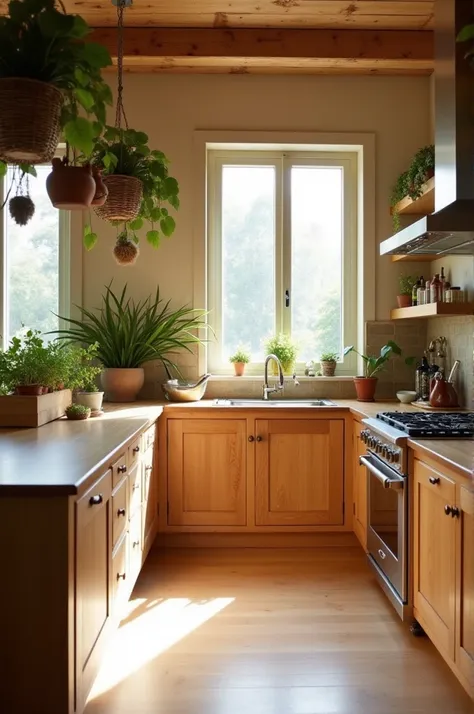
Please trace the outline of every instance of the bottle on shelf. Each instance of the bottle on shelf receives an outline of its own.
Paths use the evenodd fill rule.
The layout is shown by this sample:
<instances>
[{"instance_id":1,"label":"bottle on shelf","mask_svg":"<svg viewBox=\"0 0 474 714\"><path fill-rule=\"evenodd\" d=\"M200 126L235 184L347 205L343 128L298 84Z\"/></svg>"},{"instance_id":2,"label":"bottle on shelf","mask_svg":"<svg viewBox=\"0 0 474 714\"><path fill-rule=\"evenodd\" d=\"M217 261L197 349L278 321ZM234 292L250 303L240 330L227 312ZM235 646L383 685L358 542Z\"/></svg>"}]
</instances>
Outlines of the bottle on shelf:
<instances>
[{"instance_id":1,"label":"bottle on shelf","mask_svg":"<svg viewBox=\"0 0 474 714\"><path fill-rule=\"evenodd\" d=\"M416 367L415 379L416 401L428 401L430 390L430 369L428 361L424 354L421 364Z\"/></svg>"},{"instance_id":2,"label":"bottle on shelf","mask_svg":"<svg viewBox=\"0 0 474 714\"><path fill-rule=\"evenodd\" d=\"M425 287L425 302L426 304L430 303L430 280L426 280Z\"/></svg>"},{"instance_id":3,"label":"bottle on shelf","mask_svg":"<svg viewBox=\"0 0 474 714\"><path fill-rule=\"evenodd\" d=\"M426 304L426 293L424 281L423 279L420 279L420 287L418 287L417 292L417 303L418 305L422 305Z\"/></svg>"},{"instance_id":4,"label":"bottle on shelf","mask_svg":"<svg viewBox=\"0 0 474 714\"><path fill-rule=\"evenodd\" d=\"M444 302L445 301L446 277L444 271L444 267L441 267L440 280L440 302Z\"/></svg>"},{"instance_id":5,"label":"bottle on shelf","mask_svg":"<svg viewBox=\"0 0 474 714\"><path fill-rule=\"evenodd\" d=\"M412 306L416 306L418 303L418 290L421 284L420 279L417 279L416 283L413 285L412 292Z\"/></svg>"},{"instance_id":6,"label":"bottle on shelf","mask_svg":"<svg viewBox=\"0 0 474 714\"><path fill-rule=\"evenodd\" d=\"M433 303L441 302L441 283L439 274L435 274L435 275L430 285L430 302Z\"/></svg>"}]
</instances>

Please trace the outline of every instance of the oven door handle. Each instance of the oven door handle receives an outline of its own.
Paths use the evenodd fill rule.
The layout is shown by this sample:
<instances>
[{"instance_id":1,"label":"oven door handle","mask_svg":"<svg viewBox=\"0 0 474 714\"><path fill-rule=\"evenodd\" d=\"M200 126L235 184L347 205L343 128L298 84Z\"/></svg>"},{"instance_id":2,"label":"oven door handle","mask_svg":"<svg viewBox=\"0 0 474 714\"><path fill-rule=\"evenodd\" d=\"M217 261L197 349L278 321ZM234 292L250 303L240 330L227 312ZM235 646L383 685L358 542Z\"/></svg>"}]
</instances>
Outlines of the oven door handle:
<instances>
[{"instance_id":1,"label":"oven door handle","mask_svg":"<svg viewBox=\"0 0 474 714\"><path fill-rule=\"evenodd\" d=\"M396 478L392 479L388 477L384 474L370 461L370 457L362 456L359 459L359 463L367 468L371 474L375 476L382 484L384 488L389 489L398 490L402 490L404 487L404 478Z\"/></svg>"}]
</instances>

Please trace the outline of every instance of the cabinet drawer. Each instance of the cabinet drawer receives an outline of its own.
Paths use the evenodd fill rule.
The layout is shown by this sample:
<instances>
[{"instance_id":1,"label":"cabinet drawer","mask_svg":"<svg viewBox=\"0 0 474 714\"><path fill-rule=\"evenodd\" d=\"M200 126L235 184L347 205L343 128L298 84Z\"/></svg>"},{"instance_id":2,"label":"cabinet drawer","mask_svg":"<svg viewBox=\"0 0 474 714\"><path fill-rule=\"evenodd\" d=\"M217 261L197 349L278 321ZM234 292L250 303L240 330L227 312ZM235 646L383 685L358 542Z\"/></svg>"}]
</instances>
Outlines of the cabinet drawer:
<instances>
[{"instance_id":1,"label":"cabinet drawer","mask_svg":"<svg viewBox=\"0 0 474 714\"><path fill-rule=\"evenodd\" d=\"M130 522L129 554L129 567L132 579L134 579L138 574L141 568L142 548L141 507L133 516Z\"/></svg>"},{"instance_id":2,"label":"cabinet drawer","mask_svg":"<svg viewBox=\"0 0 474 714\"><path fill-rule=\"evenodd\" d=\"M128 469L127 464L127 454L125 450L124 452L120 454L116 461L112 465L112 487L115 489L120 482L124 476Z\"/></svg>"},{"instance_id":3,"label":"cabinet drawer","mask_svg":"<svg viewBox=\"0 0 474 714\"><path fill-rule=\"evenodd\" d=\"M128 522L128 487L127 478L125 478L119 486L112 496L112 519L113 541L113 547L115 547L126 527Z\"/></svg>"},{"instance_id":4,"label":"cabinet drawer","mask_svg":"<svg viewBox=\"0 0 474 714\"><path fill-rule=\"evenodd\" d=\"M128 533L125 533L113 556L112 563L112 586L113 608L115 611L117 606L127 598L130 578L129 571L127 564L127 555Z\"/></svg>"},{"instance_id":5,"label":"cabinet drawer","mask_svg":"<svg viewBox=\"0 0 474 714\"><path fill-rule=\"evenodd\" d=\"M455 501L456 491L455 482L450 479L421 461L415 460L415 476L416 480L420 485L428 487L436 491L437 495L445 499L447 505L453 505Z\"/></svg>"},{"instance_id":6,"label":"cabinet drawer","mask_svg":"<svg viewBox=\"0 0 474 714\"><path fill-rule=\"evenodd\" d=\"M106 505L110 498L112 490L111 472L109 469L103 476L99 478L89 490L78 501L76 505L77 509L78 523L79 527L85 527L90 519L94 517L95 513Z\"/></svg>"},{"instance_id":7,"label":"cabinet drawer","mask_svg":"<svg viewBox=\"0 0 474 714\"><path fill-rule=\"evenodd\" d=\"M128 460L129 468L132 469L135 465L139 463L142 450L141 440L141 436L136 438L129 447L128 452Z\"/></svg>"},{"instance_id":8,"label":"cabinet drawer","mask_svg":"<svg viewBox=\"0 0 474 714\"><path fill-rule=\"evenodd\" d=\"M136 511L141 507L142 495L141 470L138 463L130 472L128 477L129 491L129 514L131 518Z\"/></svg>"},{"instance_id":9,"label":"cabinet drawer","mask_svg":"<svg viewBox=\"0 0 474 714\"><path fill-rule=\"evenodd\" d=\"M155 436L156 428L154 424L153 426L148 429L143 433L142 438L142 442L143 452L145 452L154 444L155 440Z\"/></svg>"}]
</instances>

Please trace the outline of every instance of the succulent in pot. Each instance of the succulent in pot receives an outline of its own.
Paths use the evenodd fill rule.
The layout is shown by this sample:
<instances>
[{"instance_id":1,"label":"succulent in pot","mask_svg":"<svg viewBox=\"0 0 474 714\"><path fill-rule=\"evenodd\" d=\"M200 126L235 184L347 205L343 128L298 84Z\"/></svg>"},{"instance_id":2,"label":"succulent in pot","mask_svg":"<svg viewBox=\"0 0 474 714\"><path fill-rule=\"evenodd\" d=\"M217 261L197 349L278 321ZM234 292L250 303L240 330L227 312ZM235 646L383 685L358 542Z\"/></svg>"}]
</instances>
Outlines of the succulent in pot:
<instances>
[{"instance_id":1,"label":"succulent in pot","mask_svg":"<svg viewBox=\"0 0 474 714\"><path fill-rule=\"evenodd\" d=\"M348 346L344 348L344 355L353 352L361 357L364 363L364 375L354 377L354 382L358 401L366 402L370 402L374 401L378 378L376 375L382 370L386 368L389 361L392 356L402 356L401 348L393 341L389 341L381 348L379 356L365 355L356 350L354 346ZM411 365L415 362L413 357L409 357L405 359L405 364Z\"/></svg>"},{"instance_id":2,"label":"succulent in pot","mask_svg":"<svg viewBox=\"0 0 474 714\"><path fill-rule=\"evenodd\" d=\"M101 70L112 63L108 50L98 44L84 41L91 29L80 16L66 14L61 2L62 11L56 10L54 0L11 0L8 5L8 14L0 19L0 42L2 58L0 65L0 161L29 168L34 164L50 162L56 150L61 130L71 146L87 155L91 153L94 140L101 132L105 124L106 104L112 104L111 90L101 76Z\"/></svg>"},{"instance_id":3,"label":"succulent in pot","mask_svg":"<svg viewBox=\"0 0 474 714\"><path fill-rule=\"evenodd\" d=\"M329 352L321 354L320 361L322 376L330 377L334 376L339 356L337 353Z\"/></svg>"},{"instance_id":4,"label":"succulent in pot","mask_svg":"<svg viewBox=\"0 0 474 714\"><path fill-rule=\"evenodd\" d=\"M105 369L101 374L101 381L108 400L115 402L134 402L144 383L144 373L143 364L156 359L180 372L173 359L173 353L182 349L192 352L192 347L203 344L200 334L207 331L204 311L184 306L175 310L170 308L170 301L164 303L157 287L156 296L137 301L127 295L127 284L119 294L114 293L109 285L105 289L101 307L94 312L78 306L82 319L62 318L68 327L58 331L59 338L69 342L85 345L96 345L96 356Z\"/></svg>"},{"instance_id":5,"label":"succulent in pot","mask_svg":"<svg viewBox=\"0 0 474 714\"><path fill-rule=\"evenodd\" d=\"M410 307L412 304L412 296L413 288L416 284L417 278L413 276L401 274L399 278L399 293L397 296L397 303L399 308Z\"/></svg>"},{"instance_id":6,"label":"succulent in pot","mask_svg":"<svg viewBox=\"0 0 474 714\"><path fill-rule=\"evenodd\" d=\"M88 419L91 415L91 411L90 407L79 404L72 404L66 408L65 412L67 419L72 420L84 420Z\"/></svg>"},{"instance_id":7,"label":"succulent in pot","mask_svg":"<svg viewBox=\"0 0 474 714\"><path fill-rule=\"evenodd\" d=\"M239 347L233 355L228 360L234 365L235 376L243 376L245 371L245 366L250 362L251 358L250 352L243 348Z\"/></svg>"},{"instance_id":8,"label":"succulent in pot","mask_svg":"<svg viewBox=\"0 0 474 714\"><path fill-rule=\"evenodd\" d=\"M284 374L289 374L293 373L298 352L298 348L295 342L286 334L281 333L267 339L264 344L266 355L273 354L280 360ZM278 375L278 366L272 361L272 369L274 376Z\"/></svg>"}]
</instances>

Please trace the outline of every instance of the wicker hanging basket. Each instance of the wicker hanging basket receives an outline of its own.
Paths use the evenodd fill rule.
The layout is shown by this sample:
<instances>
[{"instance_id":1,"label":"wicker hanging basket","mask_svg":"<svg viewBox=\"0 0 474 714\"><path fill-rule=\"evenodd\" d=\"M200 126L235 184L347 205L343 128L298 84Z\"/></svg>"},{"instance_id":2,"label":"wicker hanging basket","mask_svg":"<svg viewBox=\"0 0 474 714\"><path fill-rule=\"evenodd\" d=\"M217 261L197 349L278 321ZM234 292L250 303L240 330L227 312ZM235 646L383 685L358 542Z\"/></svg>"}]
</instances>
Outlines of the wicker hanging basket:
<instances>
[{"instance_id":1,"label":"wicker hanging basket","mask_svg":"<svg viewBox=\"0 0 474 714\"><path fill-rule=\"evenodd\" d=\"M143 193L143 186L141 181L134 177L119 175L112 175L103 177L103 181L108 190L108 196L104 206L95 206L94 209L97 215L104 220L125 222L130 221L137 217L139 212Z\"/></svg>"},{"instance_id":2,"label":"wicker hanging basket","mask_svg":"<svg viewBox=\"0 0 474 714\"><path fill-rule=\"evenodd\" d=\"M51 162L57 147L60 134L60 116L63 103L63 93L53 85L35 80L23 78L2 78L0 82L0 159L6 162L15 164L22 163L36 164Z\"/></svg>"}]
</instances>

